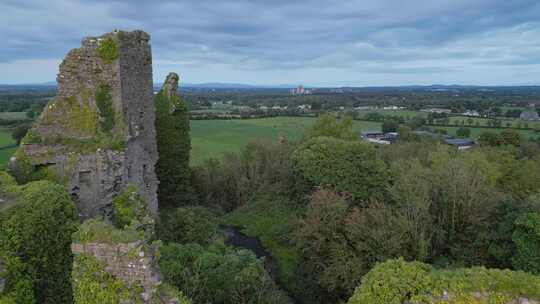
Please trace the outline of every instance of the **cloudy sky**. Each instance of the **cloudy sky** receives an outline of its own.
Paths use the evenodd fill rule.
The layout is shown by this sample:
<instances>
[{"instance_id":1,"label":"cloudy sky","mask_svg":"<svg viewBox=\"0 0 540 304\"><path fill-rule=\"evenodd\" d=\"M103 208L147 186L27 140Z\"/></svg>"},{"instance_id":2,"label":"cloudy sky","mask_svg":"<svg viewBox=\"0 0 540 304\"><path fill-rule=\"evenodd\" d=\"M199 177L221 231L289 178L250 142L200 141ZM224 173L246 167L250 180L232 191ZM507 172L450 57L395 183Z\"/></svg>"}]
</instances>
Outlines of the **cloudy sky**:
<instances>
[{"instance_id":1,"label":"cloudy sky","mask_svg":"<svg viewBox=\"0 0 540 304\"><path fill-rule=\"evenodd\" d=\"M361 86L428 84L464 84L487 85L540 84L540 1L536 0L254 0L129 0L0 0L0 83L30 83L54 81L58 64L68 50L79 46L82 37L96 35L116 29L143 29L152 36L155 81L160 82L169 70L180 73L183 81L191 83L220 82L258 84L301 84L324 86L350 85Z\"/></svg>"}]
</instances>

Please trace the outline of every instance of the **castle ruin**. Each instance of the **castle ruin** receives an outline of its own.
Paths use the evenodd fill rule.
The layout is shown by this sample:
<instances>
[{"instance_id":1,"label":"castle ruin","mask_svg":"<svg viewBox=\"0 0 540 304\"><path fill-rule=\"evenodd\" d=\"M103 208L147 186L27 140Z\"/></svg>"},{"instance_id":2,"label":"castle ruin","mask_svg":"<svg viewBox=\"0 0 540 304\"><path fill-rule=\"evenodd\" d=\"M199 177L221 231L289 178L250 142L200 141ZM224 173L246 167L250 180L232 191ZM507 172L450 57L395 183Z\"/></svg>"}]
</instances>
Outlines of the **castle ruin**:
<instances>
[{"instance_id":1,"label":"castle ruin","mask_svg":"<svg viewBox=\"0 0 540 304\"><path fill-rule=\"evenodd\" d=\"M10 166L13 171L30 175L55 179L65 184L76 204L81 218L110 217L112 198L129 184L134 185L147 202L152 213L157 211L157 180L154 168L158 156L156 143L155 114L153 99L152 60L149 35L142 31L115 31L99 37L86 38L82 42L82 47L70 51L62 62L58 76L58 95L46 107L36 123L24 139Z\"/></svg>"}]
</instances>

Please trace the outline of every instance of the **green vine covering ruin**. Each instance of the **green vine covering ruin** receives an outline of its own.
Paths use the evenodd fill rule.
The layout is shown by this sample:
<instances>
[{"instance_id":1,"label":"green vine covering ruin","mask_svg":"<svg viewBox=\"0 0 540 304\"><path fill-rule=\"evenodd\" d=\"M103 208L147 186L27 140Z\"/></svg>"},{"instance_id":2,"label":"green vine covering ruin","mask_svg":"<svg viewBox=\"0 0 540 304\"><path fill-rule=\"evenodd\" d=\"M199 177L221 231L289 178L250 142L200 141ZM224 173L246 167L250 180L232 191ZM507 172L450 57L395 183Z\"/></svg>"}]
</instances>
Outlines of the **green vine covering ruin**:
<instances>
[{"instance_id":1,"label":"green vine covering ruin","mask_svg":"<svg viewBox=\"0 0 540 304\"><path fill-rule=\"evenodd\" d=\"M406 262L402 259L397 259L378 264L366 275L362 279L362 283L347 304L372 304L431 303L438 299L438 303L457 304L506 304L519 297L523 297L535 299L540 297L540 277L518 271L487 269L483 267L476 267L464 269L448 270L438 270L427 264L419 262Z\"/></svg>"},{"instance_id":2,"label":"green vine covering ruin","mask_svg":"<svg viewBox=\"0 0 540 304\"><path fill-rule=\"evenodd\" d=\"M156 167L156 172L160 181L158 193L159 199L163 207L170 207L184 204L190 192L190 184L191 174L189 163L191 146L189 116L188 110L186 104L178 97L176 92L178 84L178 74L172 73L168 75L165 85L155 97L156 117L155 123L157 136L157 142L159 158Z\"/></svg>"},{"instance_id":3,"label":"green vine covering ruin","mask_svg":"<svg viewBox=\"0 0 540 304\"><path fill-rule=\"evenodd\" d=\"M111 63L119 57L119 52L117 44L113 38L109 37L102 39L98 48L98 52L100 57L107 63Z\"/></svg>"}]
</instances>

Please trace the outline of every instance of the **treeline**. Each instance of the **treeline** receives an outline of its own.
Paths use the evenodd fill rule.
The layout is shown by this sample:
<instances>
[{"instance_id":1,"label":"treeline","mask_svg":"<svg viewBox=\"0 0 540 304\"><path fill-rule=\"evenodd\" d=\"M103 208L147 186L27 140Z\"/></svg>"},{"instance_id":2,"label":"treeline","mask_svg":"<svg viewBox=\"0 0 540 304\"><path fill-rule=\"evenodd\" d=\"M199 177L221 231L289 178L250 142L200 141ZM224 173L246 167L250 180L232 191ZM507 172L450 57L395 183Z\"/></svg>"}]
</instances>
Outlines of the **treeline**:
<instances>
[{"instance_id":1,"label":"treeline","mask_svg":"<svg viewBox=\"0 0 540 304\"><path fill-rule=\"evenodd\" d=\"M468 110L477 111L482 115L495 116L504 116L510 118L520 117L521 110L513 109L504 110L504 106L528 107L530 102L536 102L538 108L538 92L534 90L498 90L486 91L471 89L461 89L440 91L420 89L401 90L393 88L382 88L378 90L346 89L339 92L324 89L314 90L313 94L307 95L291 95L285 90L255 90L225 91L221 90L213 91L182 91L182 96L189 105L190 110L204 109L211 107L213 103L228 103L235 106L249 106L253 107L266 106L296 107L300 105L310 105L313 110L335 110L341 107L350 108L365 106L373 106L377 107L392 106L404 107L410 110L418 110L428 107L439 107L451 109L453 113L462 113Z\"/></svg>"},{"instance_id":2,"label":"treeline","mask_svg":"<svg viewBox=\"0 0 540 304\"><path fill-rule=\"evenodd\" d=\"M22 89L18 90L12 90L0 91L0 112L25 112L30 111L34 112L39 113L51 97L52 98L56 94L55 90L34 91L27 89Z\"/></svg>"}]
</instances>

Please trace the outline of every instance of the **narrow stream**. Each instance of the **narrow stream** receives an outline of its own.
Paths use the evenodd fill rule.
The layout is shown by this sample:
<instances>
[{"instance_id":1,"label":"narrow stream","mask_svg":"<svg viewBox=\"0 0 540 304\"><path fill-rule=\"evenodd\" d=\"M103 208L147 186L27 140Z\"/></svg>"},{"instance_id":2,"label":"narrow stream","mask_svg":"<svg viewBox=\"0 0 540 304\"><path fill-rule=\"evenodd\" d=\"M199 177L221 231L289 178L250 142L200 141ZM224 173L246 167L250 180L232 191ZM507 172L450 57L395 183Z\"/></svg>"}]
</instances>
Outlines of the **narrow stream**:
<instances>
[{"instance_id":1,"label":"narrow stream","mask_svg":"<svg viewBox=\"0 0 540 304\"><path fill-rule=\"evenodd\" d=\"M290 300L290 303L295 304L300 303L290 295L285 288L280 285L280 275L278 265L277 263L270 253L262 244L258 238L249 236L241 232L241 228L232 226L220 225L220 230L226 235L225 244L237 248L246 249L252 251L258 258L262 258L264 262L264 266L272 279L280 289L286 293Z\"/></svg>"}]
</instances>

